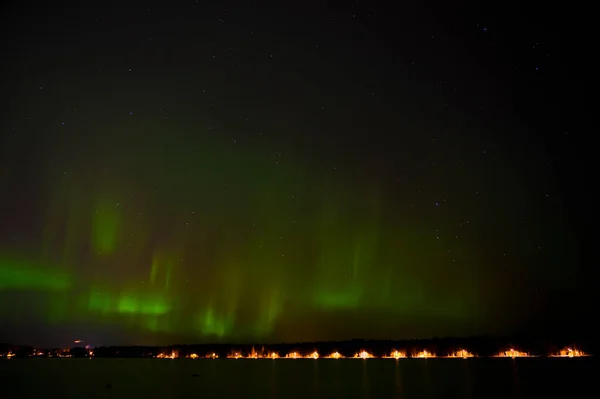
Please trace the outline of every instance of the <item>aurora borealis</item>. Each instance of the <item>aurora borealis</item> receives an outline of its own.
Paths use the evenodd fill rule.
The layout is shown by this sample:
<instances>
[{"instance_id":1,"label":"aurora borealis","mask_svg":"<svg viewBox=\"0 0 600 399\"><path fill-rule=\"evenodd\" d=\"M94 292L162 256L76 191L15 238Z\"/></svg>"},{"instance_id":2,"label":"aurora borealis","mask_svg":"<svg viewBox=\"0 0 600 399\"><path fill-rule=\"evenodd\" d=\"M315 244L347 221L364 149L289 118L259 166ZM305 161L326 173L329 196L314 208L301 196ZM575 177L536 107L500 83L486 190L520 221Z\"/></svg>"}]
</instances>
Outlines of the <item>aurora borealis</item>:
<instances>
[{"instance_id":1,"label":"aurora borealis","mask_svg":"<svg viewBox=\"0 0 600 399\"><path fill-rule=\"evenodd\" d=\"M372 13L366 4L321 11L273 8L270 14L250 6L183 1L180 8L100 6L60 13L49 19L15 8L10 16L15 36L3 39L11 60L4 66L3 91L9 100L3 111L0 141L0 329L0 339L59 343L80 339L93 343L266 342L362 338L402 338L511 332L531 328L578 302L575 286L580 282L579 255L563 183L549 165L557 159L551 138L539 145L539 124L524 116L513 91L524 97L521 80L508 90L493 58L472 56L471 45L486 55L497 39L475 19L468 21L472 39L461 39L408 13L394 19L415 41L372 33L375 25L392 26L386 12ZM520 67L534 67L522 57Z\"/></svg>"}]
</instances>

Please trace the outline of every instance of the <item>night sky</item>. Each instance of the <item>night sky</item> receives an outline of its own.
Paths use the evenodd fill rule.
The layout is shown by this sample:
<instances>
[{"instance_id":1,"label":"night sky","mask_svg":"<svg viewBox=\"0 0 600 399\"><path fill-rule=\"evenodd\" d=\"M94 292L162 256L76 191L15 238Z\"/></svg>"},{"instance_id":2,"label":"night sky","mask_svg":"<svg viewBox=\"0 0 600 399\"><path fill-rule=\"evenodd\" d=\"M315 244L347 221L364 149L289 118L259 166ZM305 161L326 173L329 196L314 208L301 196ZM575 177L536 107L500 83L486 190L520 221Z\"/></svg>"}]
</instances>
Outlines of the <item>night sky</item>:
<instances>
[{"instance_id":1,"label":"night sky","mask_svg":"<svg viewBox=\"0 0 600 399\"><path fill-rule=\"evenodd\" d=\"M87 2L84 9L14 4L3 9L0 145L0 341L61 346L80 338L91 344L156 344L210 342L287 342L360 338L413 338L581 329L592 286L582 263L579 177L582 173L578 132L569 130L569 120L579 88L569 60L575 49L556 18L565 10L515 8L504 2L489 2L486 9L408 1L325 2L174 1L168 2Z\"/></svg>"}]
</instances>

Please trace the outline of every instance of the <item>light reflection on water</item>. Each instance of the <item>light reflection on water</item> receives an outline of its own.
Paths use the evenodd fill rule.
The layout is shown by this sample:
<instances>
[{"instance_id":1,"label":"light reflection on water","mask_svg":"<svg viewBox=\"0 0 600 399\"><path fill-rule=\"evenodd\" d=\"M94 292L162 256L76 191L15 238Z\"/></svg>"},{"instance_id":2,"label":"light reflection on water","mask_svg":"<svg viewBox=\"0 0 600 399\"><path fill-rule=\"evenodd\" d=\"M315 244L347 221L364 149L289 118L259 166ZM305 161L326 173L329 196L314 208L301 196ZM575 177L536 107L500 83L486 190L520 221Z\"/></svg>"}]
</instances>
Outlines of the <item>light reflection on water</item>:
<instances>
[{"instance_id":1,"label":"light reflection on water","mask_svg":"<svg viewBox=\"0 0 600 399\"><path fill-rule=\"evenodd\" d=\"M395 368L394 381L395 385L394 396L396 398L401 398L402 396L402 379L400 369L399 359L395 359Z\"/></svg>"},{"instance_id":2,"label":"light reflection on water","mask_svg":"<svg viewBox=\"0 0 600 399\"><path fill-rule=\"evenodd\" d=\"M502 398L565 394L569 397L583 396L592 389L592 359L528 359L363 359L239 360L177 360L169 361L138 359L15 359L0 362L0 382L4 388L3 397L36 398L48 396L68 398L186 398L193 396L208 398L304 398L447 398Z\"/></svg>"},{"instance_id":3,"label":"light reflection on water","mask_svg":"<svg viewBox=\"0 0 600 399\"><path fill-rule=\"evenodd\" d=\"M368 360L364 359L361 361L362 365L362 388L363 398L371 398L370 391L369 369L368 366L367 361Z\"/></svg>"},{"instance_id":4,"label":"light reflection on water","mask_svg":"<svg viewBox=\"0 0 600 399\"><path fill-rule=\"evenodd\" d=\"M277 369L275 361L271 361L272 366L271 367L271 371L269 380L271 389L270 388L271 398L273 399L277 398L277 389L278 391L277 382L278 381L277 374Z\"/></svg>"},{"instance_id":5,"label":"light reflection on water","mask_svg":"<svg viewBox=\"0 0 600 399\"><path fill-rule=\"evenodd\" d=\"M471 367L467 361L462 361L462 371L464 391L464 399L471 399L473 396L473 385L471 373ZM467 360L466 358L462 360Z\"/></svg>"},{"instance_id":6,"label":"light reflection on water","mask_svg":"<svg viewBox=\"0 0 600 399\"><path fill-rule=\"evenodd\" d=\"M516 359L517 358L511 358L512 367L513 383L513 387L514 391L518 393L521 391L521 387L519 375L518 370L518 365Z\"/></svg>"},{"instance_id":7,"label":"light reflection on water","mask_svg":"<svg viewBox=\"0 0 600 399\"><path fill-rule=\"evenodd\" d=\"M320 396L321 391L319 383L320 378L319 377L319 364L318 360L312 360L314 372L313 370L313 379L312 377L313 385L313 393L312 397L317 398L321 397Z\"/></svg>"}]
</instances>

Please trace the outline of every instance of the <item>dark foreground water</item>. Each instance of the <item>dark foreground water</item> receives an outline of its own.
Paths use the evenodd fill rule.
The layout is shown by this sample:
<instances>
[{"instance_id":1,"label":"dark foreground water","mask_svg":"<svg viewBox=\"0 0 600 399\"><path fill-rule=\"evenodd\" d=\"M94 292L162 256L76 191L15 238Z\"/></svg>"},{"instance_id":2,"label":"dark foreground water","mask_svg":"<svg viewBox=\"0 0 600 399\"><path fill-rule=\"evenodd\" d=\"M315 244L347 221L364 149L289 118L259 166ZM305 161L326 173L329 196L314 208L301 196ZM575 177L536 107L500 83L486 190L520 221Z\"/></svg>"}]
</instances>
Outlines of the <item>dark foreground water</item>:
<instances>
[{"instance_id":1,"label":"dark foreground water","mask_svg":"<svg viewBox=\"0 0 600 399\"><path fill-rule=\"evenodd\" d=\"M16 398L174 398L376 398L525 398L564 395L568 398L587 397L593 393L592 379L596 377L596 372L592 370L593 358L561 359L532 358L528 359L341 359L219 360L83 359L13 359L0 361L0 397L9 399Z\"/></svg>"}]
</instances>

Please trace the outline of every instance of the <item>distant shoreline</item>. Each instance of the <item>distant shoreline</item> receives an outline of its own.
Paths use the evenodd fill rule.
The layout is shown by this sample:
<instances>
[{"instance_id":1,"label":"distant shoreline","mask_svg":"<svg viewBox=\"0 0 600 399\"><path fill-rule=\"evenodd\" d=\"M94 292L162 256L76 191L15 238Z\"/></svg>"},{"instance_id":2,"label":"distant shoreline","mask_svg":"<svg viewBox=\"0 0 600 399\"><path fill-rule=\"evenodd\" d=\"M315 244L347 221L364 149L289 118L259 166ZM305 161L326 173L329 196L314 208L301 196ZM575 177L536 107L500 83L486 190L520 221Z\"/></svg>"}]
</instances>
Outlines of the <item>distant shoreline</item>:
<instances>
[{"instance_id":1,"label":"distant shoreline","mask_svg":"<svg viewBox=\"0 0 600 399\"><path fill-rule=\"evenodd\" d=\"M147 358L170 359L182 358L197 359L274 359L285 358L289 359L350 358L460 358L483 357L579 357L592 355L595 351L590 342L561 339L547 339L515 337L511 338L450 338L419 340L368 340L356 339L349 341L267 344L203 344L152 346L95 346L79 340L75 341L76 345L66 348L36 348L24 345L0 344L0 358Z\"/></svg>"}]
</instances>

